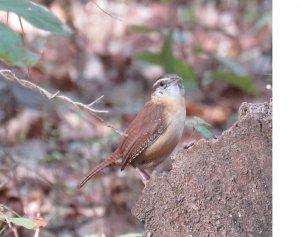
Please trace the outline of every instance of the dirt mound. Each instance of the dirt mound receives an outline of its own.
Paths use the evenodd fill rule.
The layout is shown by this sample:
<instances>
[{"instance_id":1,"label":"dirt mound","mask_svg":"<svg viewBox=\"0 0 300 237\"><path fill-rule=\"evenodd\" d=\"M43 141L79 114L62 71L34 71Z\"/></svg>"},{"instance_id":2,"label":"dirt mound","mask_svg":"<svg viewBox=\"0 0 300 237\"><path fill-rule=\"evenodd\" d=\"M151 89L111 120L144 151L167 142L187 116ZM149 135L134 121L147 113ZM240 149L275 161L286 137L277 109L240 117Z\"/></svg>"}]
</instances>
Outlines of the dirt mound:
<instances>
[{"instance_id":1,"label":"dirt mound","mask_svg":"<svg viewBox=\"0 0 300 237\"><path fill-rule=\"evenodd\" d=\"M173 165L172 171L165 177L154 176L150 181L132 210L134 215L145 224L145 236L161 236L165 237L184 236L200 237L205 236L259 236L266 237L272 235L272 103L253 104L243 103L239 110L240 116L239 121L217 139L210 141L200 140L192 147L179 153Z\"/></svg>"}]
</instances>

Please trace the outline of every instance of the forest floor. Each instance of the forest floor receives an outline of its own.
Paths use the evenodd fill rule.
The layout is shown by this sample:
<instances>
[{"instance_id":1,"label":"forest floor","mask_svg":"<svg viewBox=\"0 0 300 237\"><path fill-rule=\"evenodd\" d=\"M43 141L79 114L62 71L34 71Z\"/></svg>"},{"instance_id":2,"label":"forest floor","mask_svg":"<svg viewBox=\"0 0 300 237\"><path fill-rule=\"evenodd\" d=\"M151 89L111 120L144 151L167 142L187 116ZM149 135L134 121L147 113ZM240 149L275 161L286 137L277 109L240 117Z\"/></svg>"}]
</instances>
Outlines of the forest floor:
<instances>
[{"instance_id":1,"label":"forest floor","mask_svg":"<svg viewBox=\"0 0 300 237\"><path fill-rule=\"evenodd\" d=\"M53 93L59 90L61 94L78 101L88 104L104 94L104 97L93 107L110 112L99 116L117 128L123 131L149 98L152 84L167 68L153 53L163 55L165 45L171 48L173 55L164 60L177 60L186 64L188 68L175 65L191 78L183 78L186 90L187 120L193 122L196 115L212 125L208 129L217 137L237 120L238 109L242 102L268 102L272 96L272 48L271 1L252 1L224 3L216 1L176 1L171 4L153 1L97 1L101 9L91 1L38 1L44 4L70 27L75 32L70 38L46 34L23 22L26 45L42 52L38 64L26 70L13 68L0 61L0 69L12 69L19 78L26 79ZM110 167L94 178L80 191L76 187L79 181L89 169L102 160L114 150L121 138L119 134L87 113L75 109L70 104L55 100L50 100L33 91L0 77L0 202L21 215L31 218L40 215L47 224L41 231L39 236L51 237L56 236L100 236L100 232L108 236L116 236L132 232L143 233L143 224L133 217L130 211L143 189L143 185L135 171L131 167L122 172L118 168ZM187 126L178 149L204 136ZM17 17L10 15L9 25L20 31ZM31 230L19 229L20 236L33 236ZM172 166L169 159L158 170L168 170ZM173 32L172 43L167 41L167 32ZM7 15L1 13L0 18L2 23ZM7 229L4 236L14 236ZM4 223L0 224L0 230L5 227Z\"/></svg>"}]
</instances>

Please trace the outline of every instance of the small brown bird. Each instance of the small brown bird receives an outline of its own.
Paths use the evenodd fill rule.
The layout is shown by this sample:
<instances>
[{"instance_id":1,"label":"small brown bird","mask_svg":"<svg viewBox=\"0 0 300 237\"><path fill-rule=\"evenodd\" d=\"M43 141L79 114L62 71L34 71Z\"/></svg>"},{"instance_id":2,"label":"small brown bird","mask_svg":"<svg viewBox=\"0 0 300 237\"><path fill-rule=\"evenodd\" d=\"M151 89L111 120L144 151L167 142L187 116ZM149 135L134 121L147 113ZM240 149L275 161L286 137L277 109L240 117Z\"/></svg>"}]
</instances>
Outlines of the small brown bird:
<instances>
[{"instance_id":1,"label":"small brown bird","mask_svg":"<svg viewBox=\"0 0 300 237\"><path fill-rule=\"evenodd\" d=\"M150 177L145 169L152 168L159 164L170 155L178 143L182 135L184 128L184 124L186 117L186 109L184 96L185 92L182 80L178 75L168 74L163 77L158 79L153 86L150 101L146 103L144 107L130 124L126 132L127 136L125 136L115 151L107 158L90 171L81 181L78 186L80 188L91 178L98 172L120 159L122 164L121 171L130 163L136 169L141 176L143 182L146 184Z\"/></svg>"}]
</instances>

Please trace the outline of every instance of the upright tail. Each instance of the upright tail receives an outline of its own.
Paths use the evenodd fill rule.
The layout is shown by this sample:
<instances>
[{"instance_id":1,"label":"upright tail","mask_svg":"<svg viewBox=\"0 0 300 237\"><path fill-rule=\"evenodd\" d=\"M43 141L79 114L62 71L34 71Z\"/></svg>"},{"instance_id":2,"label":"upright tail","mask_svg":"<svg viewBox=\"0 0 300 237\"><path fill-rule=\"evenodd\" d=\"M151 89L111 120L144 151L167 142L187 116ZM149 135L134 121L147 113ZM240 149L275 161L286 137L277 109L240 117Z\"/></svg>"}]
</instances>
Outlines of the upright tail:
<instances>
[{"instance_id":1,"label":"upright tail","mask_svg":"<svg viewBox=\"0 0 300 237\"><path fill-rule=\"evenodd\" d=\"M111 164L120 157L119 151L117 149L116 151L112 153L109 157L100 163L98 165L88 172L88 174L82 179L78 185L78 188L80 188L95 175L95 174Z\"/></svg>"}]
</instances>

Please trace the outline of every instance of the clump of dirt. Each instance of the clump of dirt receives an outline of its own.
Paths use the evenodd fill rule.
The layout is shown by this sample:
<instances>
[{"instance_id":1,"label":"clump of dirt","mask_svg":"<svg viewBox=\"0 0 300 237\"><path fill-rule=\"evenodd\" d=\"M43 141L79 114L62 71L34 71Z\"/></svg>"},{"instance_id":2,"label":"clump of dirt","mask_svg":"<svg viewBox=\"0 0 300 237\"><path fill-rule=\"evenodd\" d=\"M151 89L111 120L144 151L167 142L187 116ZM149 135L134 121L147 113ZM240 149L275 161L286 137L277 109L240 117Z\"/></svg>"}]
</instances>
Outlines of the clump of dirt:
<instances>
[{"instance_id":1,"label":"clump of dirt","mask_svg":"<svg viewBox=\"0 0 300 237\"><path fill-rule=\"evenodd\" d=\"M240 118L230 129L226 131L218 138L211 141L200 140L192 147L179 153L173 165L172 171L166 177L154 176L145 188L138 201L132 209L132 213L145 224L145 233L152 236L191 236L195 237L214 236L260 236L264 237L272 236L272 103L251 104L243 103L239 110Z\"/></svg>"}]
</instances>

